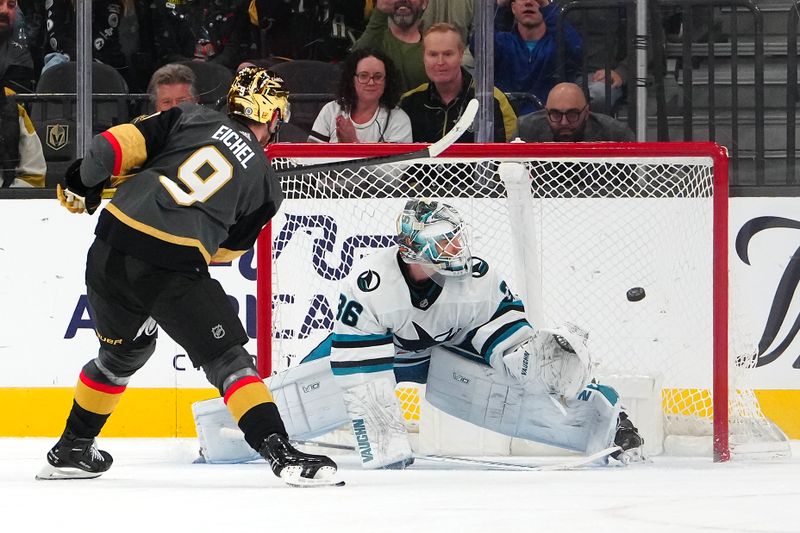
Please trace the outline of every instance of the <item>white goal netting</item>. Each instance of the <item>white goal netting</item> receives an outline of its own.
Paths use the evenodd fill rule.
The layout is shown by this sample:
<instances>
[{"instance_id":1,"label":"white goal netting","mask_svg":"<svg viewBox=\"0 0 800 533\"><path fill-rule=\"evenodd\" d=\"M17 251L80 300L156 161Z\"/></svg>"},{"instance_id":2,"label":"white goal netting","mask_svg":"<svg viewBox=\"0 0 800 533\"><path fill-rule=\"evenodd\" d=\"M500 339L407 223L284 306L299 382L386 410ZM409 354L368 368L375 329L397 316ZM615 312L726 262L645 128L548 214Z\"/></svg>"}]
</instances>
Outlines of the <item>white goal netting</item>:
<instances>
[{"instance_id":1,"label":"white goal netting","mask_svg":"<svg viewBox=\"0 0 800 533\"><path fill-rule=\"evenodd\" d=\"M720 372L729 371L727 428L733 450L763 443L771 450L783 435L762 413L747 380L747 367L753 359L755 324L733 306L714 308L714 283L726 283L735 296L735 280L726 281L727 264L715 266L714 226L727 228L727 209L715 209L714 200L720 186L720 164L728 165L713 144L681 145L684 155L655 144L625 145L596 144L548 146L518 144L455 146L436 159L289 176L281 180L286 199L272 225L272 276L270 293L272 297L272 371L296 364L328 334L333 323L340 282L364 254L393 243L395 218L408 197L435 197L454 205L472 226L472 252L503 274L514 291L520 292L536 321L553 325L569 320L589 330L597 377L619 388L624 401L642 406L637 415L657 453L662 439L673 435L710 436L714 433L714 396L721 398ZM270 149L273 165L279 169L367 155L342 145L299 146L279 145ZM405 417L413 427L424 405L418 387L402 383L398 390ZM508 197L508 189L497 171L501 161L522 164L527 186ZM729 326L728 349L714 366L714 331L721 323ZM646 296L640 301L630 302L625 295L632 287L644 288ZM720 410L717 405L717 432L721 431ZM397 153L401 146L384 147Z\"/></svg>"}]
</instances>

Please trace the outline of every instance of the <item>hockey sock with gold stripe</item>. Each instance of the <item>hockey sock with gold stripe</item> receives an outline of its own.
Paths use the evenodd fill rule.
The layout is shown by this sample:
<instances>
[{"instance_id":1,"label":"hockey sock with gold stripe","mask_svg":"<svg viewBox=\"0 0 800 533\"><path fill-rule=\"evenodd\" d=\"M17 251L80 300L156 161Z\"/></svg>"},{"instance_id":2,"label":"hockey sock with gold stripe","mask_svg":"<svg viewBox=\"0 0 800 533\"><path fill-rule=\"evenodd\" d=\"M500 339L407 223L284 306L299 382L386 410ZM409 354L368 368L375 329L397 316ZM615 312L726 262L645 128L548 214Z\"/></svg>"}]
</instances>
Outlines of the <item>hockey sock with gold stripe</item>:
<instances>
[{"instance_id":1,"label":"hockey sock with gold stripe","mask_svg":"<svg viewBox=\"0 0 800 533\"><path fill-rule=\"evenodd\" d=\"M245 435L245 440L254 450L258 450L269 435L276 433L286 436L286 431L278 410L267 387L260 378L253 376L246 376L231 384L225 391L223 398L226 405L238 425Z\"/></svg>"},{"instance_id":2,"label":"hockey sock with gold stripe","mask_svg":"<svg viewBox=\"0 0 800 533\"><path fill-rule=\"evenodd\" d=\"M89 438L97 436L111 414L119 402L127 386L113 383L109 378L100 371L93 360L83 367L76 387L72 409L67 420L67 428L77 436Z\"/></svg>"}]
</instances>

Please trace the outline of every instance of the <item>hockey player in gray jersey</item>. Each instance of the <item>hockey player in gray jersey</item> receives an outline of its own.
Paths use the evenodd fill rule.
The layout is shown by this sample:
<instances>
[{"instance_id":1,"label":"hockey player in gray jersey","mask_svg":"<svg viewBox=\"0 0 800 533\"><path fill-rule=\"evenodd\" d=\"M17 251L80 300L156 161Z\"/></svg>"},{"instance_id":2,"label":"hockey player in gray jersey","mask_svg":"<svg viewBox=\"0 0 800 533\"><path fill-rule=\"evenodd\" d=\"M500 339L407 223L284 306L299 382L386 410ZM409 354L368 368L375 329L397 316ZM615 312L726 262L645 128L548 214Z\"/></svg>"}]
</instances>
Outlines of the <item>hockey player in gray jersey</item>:
<instances>
[{"instance_id":1,"label":"hockey player in gray jersey","mask_svg":"<svg viewBox=\"0 0 800 533\"><path fill-rule=\"evenodd\" d=\"M328 484L337 467L328 457L301 453L291 446L274 400L254 367L253 360L243 347L249 340L222 286L208 275L208 262L234 259L252 247L260 231L276 212L284 197L263 151L282 121L288 120L288 93L281 78L266 70L253 67L238 72L228 94L228 116L198 105L184 104L138 122L114 127L94 137L86 157L67 170L66 189L58 188L59 201L72 213L94 212L99 206L103 189L116 184L116 195L99 215L95 240L88 254L86 275L87 293L100 348L98 356L83 366L64 433L49 453L39 479L91 478L99 476L113 464L110 453L96 449L95 439L121 398L132 375L145 364L154 351L156 323L185 349L194 366L203 369L209 381L219 390L228 411L252 449L268 461L274 473L294 485Z\"/></svg>"},{"instance_id":2,"label":"hockey player in gray jersey","mask_svg":"<svg viewBox=\"0 0 800 533\"><path fill-rule=\"evenodd\" d=\"M343 284L332 337L299 365L274 376L268 380L291 437L308 440L349 422L353 430L364 468L375 468L408 464L413 456L394 389L397 381L427 382L426 399L434 406L458 418L501 433L561 447L590 455L615 445L621 448L611 455L623 462L638 459L642 438L620 407L615 390L590 381L591 362L585 332L570 323L553 329L536 329L528 322L522 303L488 263L470 254L468 229L454 208L437 201L410 200L398 218L398 244L367 257ZM209 461L229 462L245 459L218 431L209 430L228 415L212 402L201 402L193 406L202 448Z\"/></svg>"}]
</instances>

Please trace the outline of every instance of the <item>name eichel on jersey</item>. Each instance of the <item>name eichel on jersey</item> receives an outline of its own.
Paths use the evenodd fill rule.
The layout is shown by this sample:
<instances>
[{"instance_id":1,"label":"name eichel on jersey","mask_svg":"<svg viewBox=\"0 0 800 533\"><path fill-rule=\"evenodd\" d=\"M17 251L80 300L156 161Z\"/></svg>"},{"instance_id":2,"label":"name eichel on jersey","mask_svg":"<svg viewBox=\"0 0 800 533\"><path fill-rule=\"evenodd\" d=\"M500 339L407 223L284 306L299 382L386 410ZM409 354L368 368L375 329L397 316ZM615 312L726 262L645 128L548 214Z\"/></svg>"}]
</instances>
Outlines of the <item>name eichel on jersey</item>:
<instances>
[{"instance_id":1,"label":"name eichel on jersey","mask_svg":"<svg viewBox=\"0 0 800 533\"><path fill-rule=\"evenodd\" d=\"M248 169L247 163L253 158L255 154L242 137L246 133L234 131L227 126L223 125L210 137L215 140L219 140L228 148L235 159L238 160L242 167Z\"/></svg>"}]
</instances>

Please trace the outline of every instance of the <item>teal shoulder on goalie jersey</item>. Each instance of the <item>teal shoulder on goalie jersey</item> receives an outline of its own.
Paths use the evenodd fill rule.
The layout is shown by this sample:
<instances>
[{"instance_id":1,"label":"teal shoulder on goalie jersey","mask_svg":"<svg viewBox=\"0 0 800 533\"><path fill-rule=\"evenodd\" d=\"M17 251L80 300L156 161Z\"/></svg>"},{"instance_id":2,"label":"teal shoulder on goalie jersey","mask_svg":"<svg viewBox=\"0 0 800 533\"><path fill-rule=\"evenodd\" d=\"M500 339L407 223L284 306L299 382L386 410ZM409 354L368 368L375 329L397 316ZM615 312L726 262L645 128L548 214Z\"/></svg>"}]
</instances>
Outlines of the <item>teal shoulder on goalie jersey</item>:
<instances>
[{"instance_id":1,"label":"teal shoulder on goalie jersey","mask_svg":"<svg viewBox=\"0 0 800 533\"><path fill-rule=\"evenodd\" d=\"M612 406L617 404L619 397L618 393L611 387L595 383L589 383L578 395L578 399L581 400L588 401L592 390L596 391L603 395Z\"/></svg>"}]
</instances>

